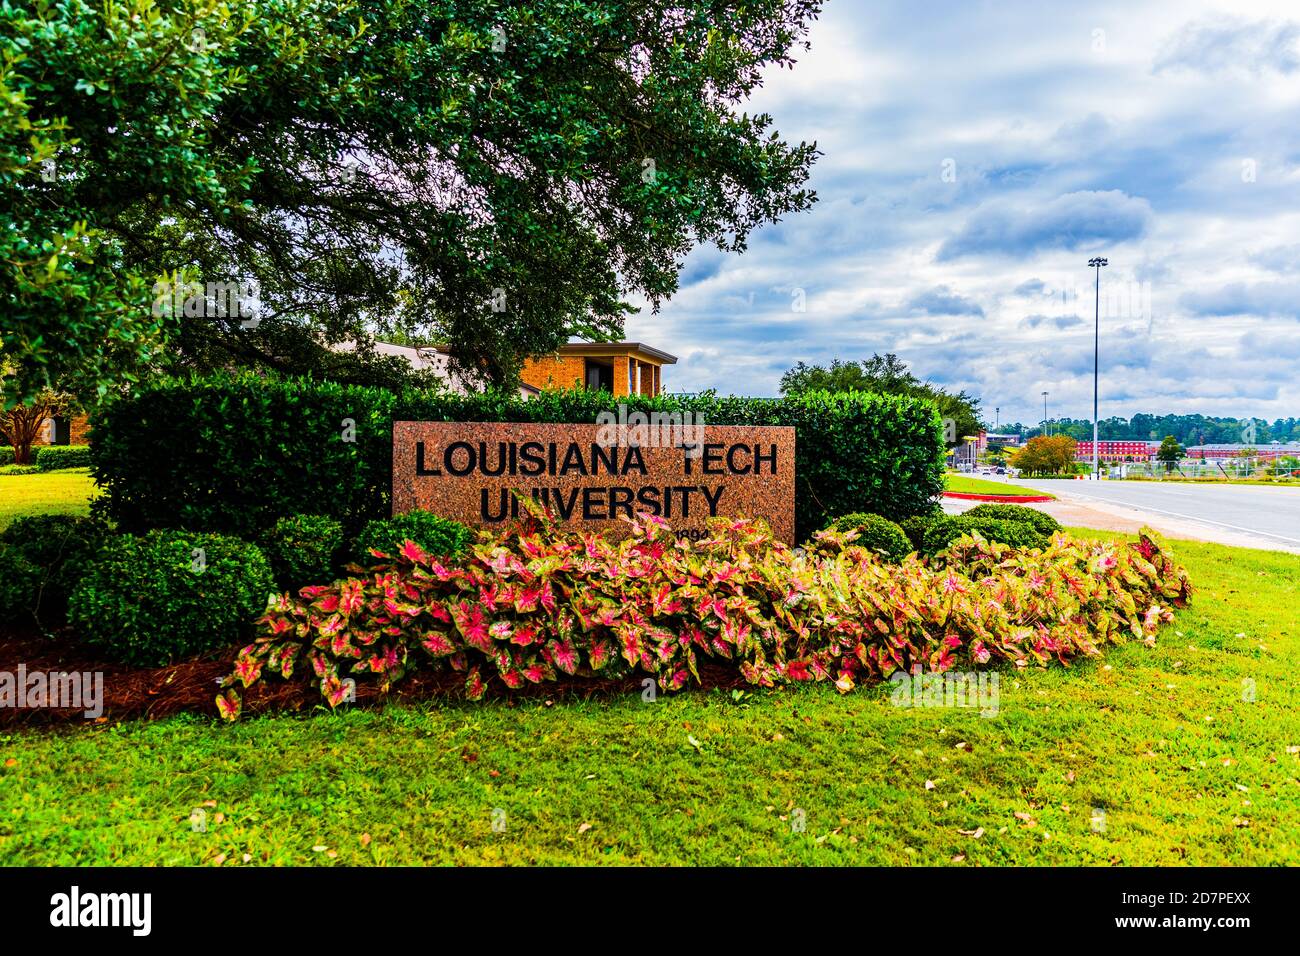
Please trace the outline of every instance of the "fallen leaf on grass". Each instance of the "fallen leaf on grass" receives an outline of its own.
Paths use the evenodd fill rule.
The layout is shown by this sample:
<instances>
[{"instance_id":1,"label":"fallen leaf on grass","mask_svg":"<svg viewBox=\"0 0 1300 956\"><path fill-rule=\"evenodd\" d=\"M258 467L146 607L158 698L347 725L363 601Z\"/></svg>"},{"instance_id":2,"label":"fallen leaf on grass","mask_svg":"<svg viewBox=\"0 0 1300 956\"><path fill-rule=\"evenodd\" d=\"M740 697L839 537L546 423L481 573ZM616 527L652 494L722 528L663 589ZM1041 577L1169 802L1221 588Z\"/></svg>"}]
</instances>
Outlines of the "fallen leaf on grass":
<instances>
[{"instance_id":1,"label":"fallen leaf on grass","mask_svg":"<svg viewBox=\"0 0 1300 956\"><path fill-rule=\"evenodd\" d=\"M1013 814L1015 818L1023 822L1026 826L1031 828L1035 826L1036 822L1028 812L1018 811Z\"/></svg>"},{"instance_id":2,"label":"fallen leaf on grass","mask_svg":"<svg viewBox=\"0 0 1300 956\"><path fill-rule=\"evenodd\" d=\"M363 833L360 837L360 842L363 848L368 848L371 842L371 835L368 833Z\"/></svg>"},{"instance_id":3,"label":"fallen leaf on grass","mask_svg":"<svg viewBox=\"0 0 1300 956\"><path fill-rule=\"evenodd\" d=\"M963 854L959 853L951 857L950 863L957 863L964 862L967 857Z\"/></svg>"},{"instance_id":4,"label":"fallen leaf on grass","mask_svg":"<svg viewBox=\"0 0 1300 956\"><path fill-rule=\"evenodd\" d=\"M978 827L973 830L967 830L959 829L958 833L962 835L971 837L975 839L981 839L985 832L982 827Z\"/></svg>"},{"instance_id":5,"label":"fallen leaf on grass","mask_svg":"<svg viewBox=\"0 0 1300 956\"><path fill-rule=\"evenodd\" d=\"M582 834L592 829L593 825L588 822L583 822L578 828L578 833Z\"/></svg>"},{"instance_id":6,"label":"fallen leaf on grass","mask_svg":"<svg viewBox=\"0 0 1300 956\"><path fill-rule=\"evenodd\" d=\"M924 784L924 789L928 791L935 789L935 783L931 780L926 780Z\"/></svg>"}]
</instances>

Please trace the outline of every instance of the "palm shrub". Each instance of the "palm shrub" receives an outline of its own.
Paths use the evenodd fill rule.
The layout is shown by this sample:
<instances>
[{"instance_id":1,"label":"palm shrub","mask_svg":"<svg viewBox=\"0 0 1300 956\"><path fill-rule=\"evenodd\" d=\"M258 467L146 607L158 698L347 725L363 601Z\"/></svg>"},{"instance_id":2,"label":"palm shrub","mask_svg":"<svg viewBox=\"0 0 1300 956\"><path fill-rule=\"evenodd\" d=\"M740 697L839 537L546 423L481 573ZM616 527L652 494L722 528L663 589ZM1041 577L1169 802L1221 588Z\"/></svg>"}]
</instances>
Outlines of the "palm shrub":
<instances>
[{"instance_id":1,"label":"palm shrub","mask_svg":"<svg viewBox=\"0 0 1300 956\"><path fill-rule=\"evenodd\" d=\"M109 540L69 598L69 620L83 640L112 659L140 666L157 666L236 643L247 635L253 617L265 608L274 586L270 565L258 546L231 537L176 531L155 531L143 536L124 534Z\"/></svg>"}]
</instances>

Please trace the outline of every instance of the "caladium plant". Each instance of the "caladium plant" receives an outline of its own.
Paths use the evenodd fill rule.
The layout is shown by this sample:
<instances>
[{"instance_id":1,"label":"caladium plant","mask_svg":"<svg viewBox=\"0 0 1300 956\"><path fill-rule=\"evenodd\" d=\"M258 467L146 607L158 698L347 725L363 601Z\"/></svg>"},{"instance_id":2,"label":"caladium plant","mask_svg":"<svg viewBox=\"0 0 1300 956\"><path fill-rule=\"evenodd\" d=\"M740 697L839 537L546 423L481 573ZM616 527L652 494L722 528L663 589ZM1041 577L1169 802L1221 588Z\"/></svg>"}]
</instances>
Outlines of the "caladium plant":
<instances>
[{"instance_id":1,"label":"caladium plant","mask_svg":"<svg viewBox=\"0 0 1300 956\"><path fill-rule=\"evenodd\" d=\"M240 714L240 690L272 674L286 679L305 666L332 707L344 700L347 677L377 679L383 690L417 665L462 671L467 697L480 699L496 679L507 689L557 679L558 675L616 677L643 672L671 691L698 680L700 660L728 661L751 683L768 687L784 681L831 681L844 692L902 669L1040 665L1100 653L1103 645L1134 637L1147 640L1191 597L1191 583L1156 535L1145 528L1135 544L1077 540L1059 532L1045 549L1017 550L968 534L933 561L911 555L898 564L883 563L877 553L857 545L851 532L822 532L812 549L794 549L776 540L762 520L713 518L703 540L678 539L662 519L643 514L624 540L563 531L536 517L504 535L483 535L470 553L454 560L431 557L411 542L348 578L280 596L258 621L260 633L239 655L218 699L220 715L233 720Z\"/></svg>"}]
</instances>

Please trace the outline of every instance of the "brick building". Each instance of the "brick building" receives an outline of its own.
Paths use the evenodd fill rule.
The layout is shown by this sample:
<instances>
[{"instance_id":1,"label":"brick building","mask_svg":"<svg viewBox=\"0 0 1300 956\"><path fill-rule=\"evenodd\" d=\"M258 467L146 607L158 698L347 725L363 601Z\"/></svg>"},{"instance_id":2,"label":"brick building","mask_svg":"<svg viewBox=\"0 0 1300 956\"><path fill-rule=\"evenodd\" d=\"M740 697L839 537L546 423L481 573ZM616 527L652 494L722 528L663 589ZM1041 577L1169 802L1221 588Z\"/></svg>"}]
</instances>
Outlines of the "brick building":
<instances>
[{"instance_id":1,"label":"brick building","mask_svg":"<svg viewBox=\"0 0 1300 956\"><path fill-rule=\"evenodd\" d=\"M614 343L571 343L561 346L556 352L528 359L521 370L521 380L525 385L539 390L549 388L604 388L617 397L629 395L654 396L662 392L661 368L665 365L676 364L675 356L639 342L618 342Z\"/></svg>"},{"instance_id":2,"label":"brick building","mask_svg":"<svg viewBox=\"0 0 1300 956\"><path fill-rule=\"evenodd\" d=\"M1100 440L1098 444L1098 458L1103 461L1146 461L1156 454L1160 446L1160 442L1140 441L1132 441ZM1075 458L1079 461L1092 461L1093 445L1091 440L1076 442Z\"/></svg>"}]
</instances>

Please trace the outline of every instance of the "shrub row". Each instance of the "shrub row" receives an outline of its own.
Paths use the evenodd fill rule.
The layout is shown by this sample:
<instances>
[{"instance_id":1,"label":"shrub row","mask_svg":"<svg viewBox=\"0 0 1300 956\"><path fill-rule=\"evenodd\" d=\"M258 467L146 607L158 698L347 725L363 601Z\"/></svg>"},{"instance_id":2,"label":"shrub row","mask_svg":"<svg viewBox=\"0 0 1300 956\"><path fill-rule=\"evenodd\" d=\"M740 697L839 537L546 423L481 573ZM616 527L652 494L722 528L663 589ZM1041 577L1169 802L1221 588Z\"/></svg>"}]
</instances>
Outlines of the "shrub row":
<instances>
[{"instance_id":1,"label":"shrub row","mask_svg":"<svg viewBox=\"0 0 1300 956\"><path fill-rule=\"evenodd\" d=\"M19 518L0 534L0 622L34 623L49 629L69 620L81 639L112 659L145 666L162 665L190 655L224 647L246 638L256 615L264 609L274 587L284 591L335 579L346 557L373 562L372 548L393 554L405 539L415 540L430 553L451 556L461 553L474 538L467 528L423 512L370 522L348 556L341 525L329 517L306 515L283 517L256 545L230 536L158 529L146 535L114 534L96 519L63 515L47 515Z\"/></svg>"},{"instance_id":2,"label":"shrub row","mask_svg":"<svg viewBox=\"0 0 1300 956\"><path fill-rule=\"evenodd\" d=\"M32 451L32 463L37 471L50 471L71 468L91 467L91 459L89 446L81 445L72 445L64 446L54 445L52 446L33 446ZM12 446L2 445L0 449L0 466L11 465L15 463L15 451Z\"/></svg>"},{"instance_id":3,"label":"shrub row","mask_svg":"<svg viewBox=\"0 0 1300 956\"><path fill-rule=\"evenodd\" d=\"M75 468L88 468L92 464L90 447L85 445L53 445L33 448L34 462L38 470L42 472Z\"/></svg>"},{"instance_id":4,"label":"shrub row","mask_svg":"<svg viewBox=\"0 0 1300 956\"><path fill-rule=\"evenodd\" d=\"M107 527L92 518L55 514L21 517L13 521L0 535L0 620L16 620L48 627L60 625L66 617L69 596L109 535Z\"/></svg>"},{"instance_id":5,"label":"shrub row","mask_svg":"<svg viewBox=\"0 0 1300 956\"><path fill-rule=\"evenodd\" d=\"M650 518L622 542L558 531L543 524L482 541L460 561L441 561L411 544L372 572L283 596L260 619L257 639L240 652L216 702L221 715L233 720L242 708L241 690L272 674L285 679L302 672L316 680L331 707L345 700L347 677L371 675L385 687L422 662L462 672L467 696L481 698L492 678L511 688L571 676L651 675L665 691L679 689L695 678L702 659L731 661L748 682L766 686L789 680L834 680L841 690L915 666L938 672L1002 660L1021 666L1098 653L1102 645L1132 636L1148 640L1192 594L1187 576L1147 530L1136 545L1074 541L1061 534L1044 553L1018 552L971 535L956 545L966 567L933 567L913 556L894 566L834 531L818 533L823 547L796 551L774 540L762 521L713 519L707 540L677 542L661 519Z\"/></svg>"},{"instance_id":6,"label":"shrub row","mask_svg":"<svg viewBox=\"0 0 1300 956\"><path fill-rule=\"evenodd\" d=\"M247 375L159 383L111 404L96 417L92 445L95 477L105 490L99 505L126 530L177 527L257 538L281 516L299 511L304 502L342 523L347 534L356 534L367 521L390 514L393 421L596 422L598 414L626 405L631 412L694 413L711 425L793 426L796 430L796 525L806 535L840 514L867 510L895 520L925 511L942 490L942 430L936 407L920 399L852 393L815 393L783 399L722 398L711 395L613 398L609 393L583 390L548 392L530 400L499 393L463 395L393 391L297 379L279 380Z\"/></svg>"},{"instance_id":7,"label":"shrub row","mask_svg":"<svg viewBox=\"0 0 1300 956\"><path fill-rule=\"evenodd\" d=\"M987 540L999 542L1016 548L1041 548L1046 546L1051 535L1061 530L1059 523L1049 515L1036 509L1014 504L983 504L957 516L948 516L937 510L927 514L912 516L899 523L891 522L879 515L856 513L843 516L828 526L834 531L855 531L858 544L876 552L886 560L897 562L913 551L925 556L934 556L947 550L951 544L966 535L976 532Z\"/></svg>"},{"instance_id":8,"label":"shrub row","mask_svg":"<svg viewBox=\"0 0 1300 956\"><path fill-rule=\"evenodd\" d=\"M832 530L842 532L854 532L854 543L878 554L883 560L895 563L903 560L913 549L907 536L899 525L879 515L862 513L853 513L837 519L828 527Z\"/></svg>"}]
</instances>

